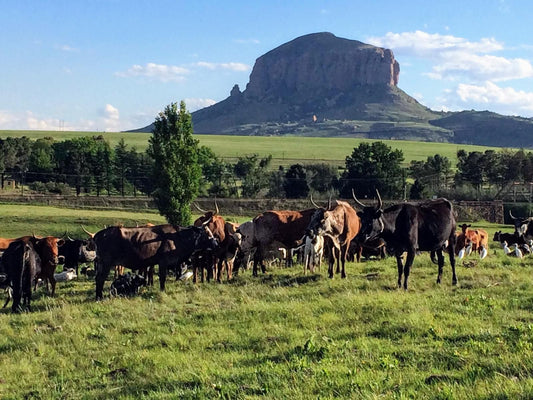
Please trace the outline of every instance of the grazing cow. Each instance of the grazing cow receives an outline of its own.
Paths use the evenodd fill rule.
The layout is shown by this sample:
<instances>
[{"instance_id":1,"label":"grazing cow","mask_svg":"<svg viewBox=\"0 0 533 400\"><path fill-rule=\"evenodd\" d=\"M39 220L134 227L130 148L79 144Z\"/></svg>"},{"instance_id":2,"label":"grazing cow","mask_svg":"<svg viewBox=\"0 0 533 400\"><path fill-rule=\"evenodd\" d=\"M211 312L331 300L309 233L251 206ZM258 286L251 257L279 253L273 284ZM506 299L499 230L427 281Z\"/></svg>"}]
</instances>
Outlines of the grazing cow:
<instances>
[{"instance_id":1,"label":"grazing cow","mask_svg":"<svg viewBox=\"0 0 533 400\"><path fill-rule=\"evenodd\" d=\"M388 250L396 256L398 271L398 287L401 287L402 272L404 276L403 288L407 291L409 272L414 260L415 254L419 251L430 251L436 253L438 260L438 272L437 283L440 283L444 262L443 249L447 247L452 268L452 284L457 284L457 279L455 271L455 248L456 236L455 232L456 224L452 204L447 200L442 198L417 204L413 203L403 203L382 209L383 203L377 190L378 206L365 206L354 197L355 201L364 209L358 213L361 219L361 229L356 239L364 243L377 238L383 238L387 245ZM407 251L407 257L404 266L402 260L402 254Z\"/></svg>"},{"instance_id":2,"label":"grazing cow","mask_svg":"<svg viewBox=\"0 0 533 400\"><path fill-rule=\"evenodd\" d=\"M349 248L347 260L352 261L356 260L360 263L361 257L368 259L373 256L378 258L383 259L387 257L386 248L386 244L384 240L380 238L372 240L367 243L362 244L354 240L351 243Z\"/></svg>"},{"instance_id":3,"label":"grazing cow","mask_svg":"<svg viewBox=\"0 0 533 400\"><path fill-rule=\"evenodd\" d=\"M337 200L334 208L329 201L327 208L320 207L316 209L308 226L306 231L308 235L313 234L322 235L326 234L332 236L339 242L341 249L340 253L341 273L341 278L346 278L345 265L349 247L351 242L359 232L360 226L360 220L356 212L352 206L346 202ZM333 278L333 268L328 271L330 278Z\"/></svg>"},{"instance_id":4,"label":"grazing cow","mask_svg":"<svg viewBox=\"0 0 533 400\"><path fill-rule=\"evenodd\" d=\"M21 310L21 298L23 306L30 310L32 285L40 271L41 263L32 241L17 240L10 243L5 251L0 261L0 271L4 273L6 277L2 284L11 288L10 296L13 300L12 309L13 314ZM9 296L4 306L5 308L10 300Z\"/></svg>"},{"instance_id":5,"label":"grazing cow","mask_svg":"<svg viewBox=\"0 0 533 400\"><path fill-rule=\"evenodd\" d=\"M306 274L308 269L313 274L316 266L320 270L321 265L324 251L324 235L319 235L311 234L305 236L304 251L304 274Z\"/></svg>"},{"instance_id":6,"label":"grazing cow","mask_svg":"<svg viewBox=\"0 0 533 400\"><path fill-rule=\"evenodd\" d=\"M512 233L502 232L503 231L498 231L494 233L493 241L501 242L499 243L502 244L505 242L509 245L516 244L520 245L525 244L526 244L526 241L523 236L519 236L516 232Z\"/></svg>"},{"instance_id":7,"label":"grazing cow","mask_svg":"<svg viewBox=\"0 0 533 400\"><path fill-rule=\"evenodd\" d=\"M232 279L232 275L234 260L241 241L240 234L237 234L238 224L227 222L224 219L219 213L218 205L215 203L216 211L205 211L201 209L195 204L199 211L205 214L194 221L194 226L200 226L209 220L208 226L216 240L218 241L219 245L214 255L213 276L219 282L221 282L224 267L225 267L228 281Z\"/></svg>"},{"instance_id":8,"label":"grazing cow","mask_svg":"<svg viewBox=\"0 0 533 400\"><path fill-rule=\"evenodd\" d=\"M272 248L273 243L278 242L286 249L291 249L301 244L301 238L305 235L306 228L309 224L312 216L315 212L314 208L300 211L283 210L277 211L267 211L257 216L253 220L253 239L251 245L255 248L253 269L253 275L257 277L257 267L260 265L262 272L266 274L266 268L264 262L267 256L268 251ZM287 257L287 267L291 264L292 257Z\"/></svg>"},{"instance_id":9,"label":"grazing cow","mask_svg":"<svg viewBox=\"0 0 533 400\"><path fill-rule=\"evenodd\" d=\"M216 250L217 243L207 226L210 221L206 221L202 227L179 227L168 224L149 227L138 227L130 228L114 226L102 230L93 235L89 244L89 249L94 249L96 253L95 267L96 271L96 298L101 299L103 295L103 287L111 268L117 265L122 265L133 270L137 270L144 267L159 265L159 273L160 289L164 291L167 272L167 268L176 268L183 262L189 259L194 253L204 250Z\"/></svg>"},{"instance_id":10,"label":"grazing cow","mask_svg":"<svg viewBox=\"0 0 533 400\"><path fill-rule=\"evenodd\" d=\"M64 271L73 268L78 276L79 263L83 263L92 262L96 256L95 252L87 250L88 240L72 239L68 236L64 241L64 242L59 248L59 256L64 256Z\"/></svg>"},{"instance_id":11,"label":"grazing cow","mask_svg":"<svg viewBox=\"0 0 533 400\"><path fill-rule=\"evenodd\" d=\"M483 229L469 229L471 226L471 224L461 224L461 232L457 234L456 241L456 246L455 251L459 258L462 258L466 251L464 250L468 249L474 252L478 252L481 259L485 258L488 253L488 233Z\"/></svg>"}]
</instances>

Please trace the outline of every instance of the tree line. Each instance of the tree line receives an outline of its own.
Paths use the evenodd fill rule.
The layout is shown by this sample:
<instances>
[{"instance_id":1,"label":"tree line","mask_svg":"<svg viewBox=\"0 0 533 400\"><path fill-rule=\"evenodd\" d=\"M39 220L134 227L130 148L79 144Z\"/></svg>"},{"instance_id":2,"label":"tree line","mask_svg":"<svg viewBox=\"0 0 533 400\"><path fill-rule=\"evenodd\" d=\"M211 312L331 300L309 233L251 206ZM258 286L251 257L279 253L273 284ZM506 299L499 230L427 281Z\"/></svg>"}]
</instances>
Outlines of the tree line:
<instances>
[{"instance_id":1,"label":"tree line","mask_svg":"<svg viewBox=\"0 0 533 400\"><path fill-rule=\"evenodd\" d=\"M112 148L102 135L57 141L48 136L34 141L26 137L0 139L0 169L2 186L8 177L39 192L105 195L152 195L159 189L160 196L169 185L161 180L170 175L161 173L172 161L179 150L188 156L181 158L174 174L181 174L182 187L188 187L191 176L198 175L198 185L188 190L201 196L222 197L247 197L304 198L312 194L325 197L331 195L350 198L352 187L359 198L374 197L376 187L384 197L400 199L416 199L442 195L457 199L490 199L512 181L533 181L533 153L522 150L458 151L455 168L447 157L436 154L423 161L413 161L406 167L402 167L404 157L401 150L393 149L382 142L361 143L346 156L344 168L337 168L325 163L296 164L272 170L272 156L262 157L256 154L243 155L235 162L225 162L208 147L199 145L192 135L178 147L165 147L165 133L159 136L154 133L150 139L148 150L143 152L127 145L123 139ZM169 122L165 118L159 120L156 130L164 129L165 124L175 125L177 121ZM192 132L191 121L182 129ZM186 119L187 113L184 108L181 119ZM168 192L167 196L171 197L177 194ZM174 112L179 114L176 104Z\"/></svg>"}]
</instances>

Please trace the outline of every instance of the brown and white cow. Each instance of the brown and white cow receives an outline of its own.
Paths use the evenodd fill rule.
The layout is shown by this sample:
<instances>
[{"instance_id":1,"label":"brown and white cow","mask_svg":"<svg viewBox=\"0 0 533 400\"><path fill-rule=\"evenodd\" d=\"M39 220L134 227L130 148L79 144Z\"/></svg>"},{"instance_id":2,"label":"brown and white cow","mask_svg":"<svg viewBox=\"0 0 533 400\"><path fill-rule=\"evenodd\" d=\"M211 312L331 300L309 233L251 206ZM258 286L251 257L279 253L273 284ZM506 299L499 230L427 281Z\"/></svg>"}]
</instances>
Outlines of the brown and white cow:
<instances>
[{"instance_id":1,"label":"brown and white cow","mask_svg":"<svg viewBox=\"0 0 533 400\"><path fill-rule=\"evenodd\" d=\"M466 254L467 256L471 252L477 252L482 260L484 258L488 255L488 233L483 229L478 228L476 229L470 229L472 224L461 224L461 232L457 234L456 247L456 253L461 259Z\"/></svg>"},{"instance_id":2,"label":"brown and white cow","mask_svg":"<svg viewBox=\"0 0 533 400\"><path fill-rule=\"evenodd\" d=\"M340 246L340 253L339 257L341 266L341 278L346 278L345 265L350 244L360 230L360 220L354 208L347 202L336 200L333 206L330 201L326 208L320 207L315 210L311 220L307 228L307 234L329 235L337 240ZM333 268L328 268L329 278L333 278Z\"/></svg>"}]
</instances>

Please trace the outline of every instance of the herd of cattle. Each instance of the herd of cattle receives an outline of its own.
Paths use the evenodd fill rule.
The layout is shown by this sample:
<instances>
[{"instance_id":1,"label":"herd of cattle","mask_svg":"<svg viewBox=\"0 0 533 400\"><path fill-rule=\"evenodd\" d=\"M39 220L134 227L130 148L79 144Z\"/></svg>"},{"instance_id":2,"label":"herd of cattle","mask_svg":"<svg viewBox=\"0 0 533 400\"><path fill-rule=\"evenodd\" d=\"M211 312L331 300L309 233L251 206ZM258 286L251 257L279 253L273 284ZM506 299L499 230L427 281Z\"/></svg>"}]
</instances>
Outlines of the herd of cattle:
<instances>
[{"instance_id":1,"label":"herd of cattle","mask_svg":"<svg viewBox=\"0 0 533 400\"><path fill-rule=\"evenodd\" d=\"M384 257L388 254L396 257L398 272L398 287L408 288L408 277L416 254L423 251L431 252L431 260L438 264L437 284L441 281L444 262L444 252L448 252L452 273L452 284L456 284L455 258L475 251L483 259L488 253L488 233L482 229L470 229L471 225L463 224L457 233L453 205L445 198L416 203L404 202L385 208L377 190L377 206L367 206L353 196L359 212L347 202L337 200L322 207L311 201L314 208L298 211L265 211L250 221L239 224L225 221L215 203L215 211L205 211L196 206L203 214L189 227L179 227L168 224L131 227L114 226L92 233L84 229L88 235L88 239L26 236L14 239L0 239L0 250L3 254L0 260L0 286L9 289L13 313L30 307L32 289L40 279L50 285L49 294L54 295L56 280L54 276L59 260L63 259L65 269L72 268L78 273L79 263L94 261L96 298L101 300L105 282L113 268L121 270L125 267L135 271L142 271L149 281L157 264L160 287L164 291L168 271L173 270L178 277L185 266L192 269L195 283L199 275L201 281L213 279L221 281L225 272L228 281L241 269L246 269L250 263L253 275L257 276L259 268L265 274L267 262L275 258L282 259L288 265L292 264L294 252L298 253L306 273L320 267L323 258L328 265L328 276L333 279L334 270L346 278L345 262L371 256ZM511 214L515 227L514 233L497 232L494 239L500 241L504 249L511 245L525 250L533 237L533 218L516 218Z\"/></svg>"}]
</instances>

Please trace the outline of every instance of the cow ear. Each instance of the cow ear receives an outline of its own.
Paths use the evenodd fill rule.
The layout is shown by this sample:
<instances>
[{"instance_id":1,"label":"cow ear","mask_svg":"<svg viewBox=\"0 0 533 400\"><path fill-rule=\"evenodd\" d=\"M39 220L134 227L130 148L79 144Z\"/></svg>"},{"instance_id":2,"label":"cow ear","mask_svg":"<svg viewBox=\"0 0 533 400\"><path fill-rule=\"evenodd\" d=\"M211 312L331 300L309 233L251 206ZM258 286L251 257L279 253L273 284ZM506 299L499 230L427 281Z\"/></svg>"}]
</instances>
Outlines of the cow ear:
<instances>
[{"instance_id":1,"label":"cow ear","mask_svg":"<svg viewBox=\"0 0 533 400\"><path fill-rule=\"evenodd\" d=\"M64 243L65 245L65 240L63 239L58 239L57 242L57 246L59 247L63 245Z\"/></svg>"}]
</instances>

